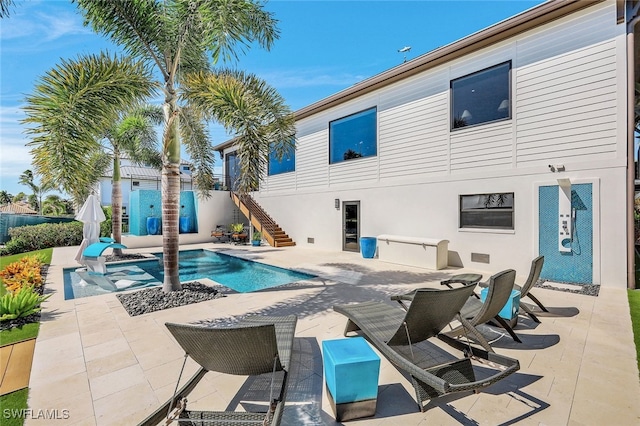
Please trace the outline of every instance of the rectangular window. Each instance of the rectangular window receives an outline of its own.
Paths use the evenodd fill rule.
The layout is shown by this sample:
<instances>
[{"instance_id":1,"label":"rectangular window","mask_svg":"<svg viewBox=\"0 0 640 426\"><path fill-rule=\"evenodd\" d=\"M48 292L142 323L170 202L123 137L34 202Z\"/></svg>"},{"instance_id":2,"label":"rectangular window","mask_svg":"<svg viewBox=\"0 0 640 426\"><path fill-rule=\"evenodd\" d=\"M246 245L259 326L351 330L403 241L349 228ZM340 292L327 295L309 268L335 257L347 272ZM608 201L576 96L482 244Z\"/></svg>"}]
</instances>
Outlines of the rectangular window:
<instances>
[{"instance_id":1,"label":"rectangular window","mask_svg":"<svg viewBox=\"0 0 640 426\"><path fill-rule=\"evenodd\" d=\"M295 171L295 147L292 143L279 161L277 155L273 151L269 153L268 171L268 175L275 175Z\"/></svg>"},{"instance_id":2,"label":"rectangular window","mask_svg":"<svg viewBox=\"0 0 640 426\"><path fill-rule=\"evenodd\" d=\"M330 163L335 163L358 158L377 155L377 108L375 107L335 120L329 123L329 139Z\"/></svg>"},{"instance_id":3,"label":"rectangular window","mask_svg":"<svg viewBox=\"0 0 640 426\"><path fill-rule=\"evenodd\" d=\"M451 81L451 128L455 129L507 119L511 118L510 74L511 68L511 62L509 61Z\"/></svg>"},{"instance_id":4,"label":"rectangular window","mask_svg":"<svg viewBox=\"0 0 640 426\"><path fill-rule=\"evenodd\" d=\"M514 230L514 193L494 193L492 194L460 195L460 228L474 228L497 229Z\"/></svg>"}]
</instances>

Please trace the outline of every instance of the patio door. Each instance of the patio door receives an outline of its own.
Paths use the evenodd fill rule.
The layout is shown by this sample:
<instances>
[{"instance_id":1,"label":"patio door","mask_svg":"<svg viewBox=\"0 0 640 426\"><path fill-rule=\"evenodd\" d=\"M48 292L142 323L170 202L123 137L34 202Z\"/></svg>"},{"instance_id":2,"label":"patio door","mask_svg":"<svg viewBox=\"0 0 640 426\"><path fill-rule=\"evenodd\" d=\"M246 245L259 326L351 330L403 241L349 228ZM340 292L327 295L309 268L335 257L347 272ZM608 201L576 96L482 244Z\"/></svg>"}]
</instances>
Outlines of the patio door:
<instances>
[{"instance_id":1,"label":"patio door","mask_svg":"<svg viewBox=\"0 0 640 426\"><path fill-rule=\"evenodd\" d=\"M358 252L360 249L359 241L360 231L360 201L348 201L343 203L342 207L343 215L343 251L353 251Z\"/></svg>"}]
</instances>

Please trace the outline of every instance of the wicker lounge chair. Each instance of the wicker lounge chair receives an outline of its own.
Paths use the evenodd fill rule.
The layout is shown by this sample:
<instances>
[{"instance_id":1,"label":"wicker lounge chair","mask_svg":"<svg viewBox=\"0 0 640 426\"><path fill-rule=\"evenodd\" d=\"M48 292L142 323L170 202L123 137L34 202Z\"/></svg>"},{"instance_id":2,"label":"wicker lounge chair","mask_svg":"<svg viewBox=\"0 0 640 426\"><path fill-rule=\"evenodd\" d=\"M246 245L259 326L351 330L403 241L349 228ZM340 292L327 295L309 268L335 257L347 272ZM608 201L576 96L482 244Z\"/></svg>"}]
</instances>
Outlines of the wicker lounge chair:
<instances>
[{"instance_id":1,"label":"wicker lounge chair","mask_svg":"<svg viewBox=\"0 0 640 426\"><path fill-rule=\"evenodd\" d=\"M346 337L357 331L368 340L393 364L400 370L408 374L415 389L417 402L421 411L425 410L425 403L436 397L455 392L470 391L478 391L506 377L519 369L519 364L517 360L476 348L440 334L441 330L451 322L472 294L475 284L464 287L444 290L420 289L414 293L412 302L406 310L381 302L367 302L355 304L334 306L334 310L346 316L348 320L344 333ZM448 357L446 362L433 363L439 356L429 356L429 350L415 345L436 335L455 348L462 351L462 359L452 355ZM496 370L495 374L489 374L485 371L482 379L476 379L472 359L486 364L482 365ZM462 323L466 325L466 320L459 318ZM414 352L422 351L416 357Z\"/></svg>"},{"instance_id":2,"label":"wicker lounge chair","mask_svg":"<svg viewBox=\"0 0 640 426\"><path fill-rule=\"evenodd\" d=\"M139 424L139 426L150 426L173 419L181 425L280 425L287 389L287 378L290 367L293 341L297 317L293 315L284 317L251 316L232 327L204 327L189 325L166 323L167 328L185 351L185 358L190 357L202 367L180 390L176 390L172 398ZM186 397L208 371L247 376L255 376L271 372L271 380L269 409L265 412L207 411L187 411L186 406Z\"/></svg>"},{"instance_id":3,"label":"wicker lounge chair","mask_svg":"<svg viewBox=\"0 0 640 426\"><path fill-rule=\"evenodd\" d=\"M496 322L509 333L512 338L519 343L522 343L511 327L504 319L499 316L499 313L507 302L514 288L515 270L509 269L500 272L490 277L487 285L488 289L486 298L483 302L478 298L473 296L468 299L462 308L460 313L462 318L468 321L468 325L461 324L445 334L451 337L458 337L462 336L473 338L489 352L493 352L493 350L485 338L476 327L491 321Z\"/></svg>"},{"instance_id":4,"label":"wicker lounge chair","mask_svg":"<svg viewBox=\"0 0 640 426\"><path fill-rule=\"evenodd\" d=\"M539 279L544 262L544 256L539 256L532 261L528 278L522 286L514 285L514 289L520 291L520 302L519 306L534 322L540 323L540 321L537 317L526 304L522 303L523 297L528 297L540 307L544 312L548 312L548 310L534 295L530 293L532 287L536 284ZM478 286L484 287L488 286L488 283L481 282ZM511 323L512 328L515 324Z\"/></svg>"}]
</instances>

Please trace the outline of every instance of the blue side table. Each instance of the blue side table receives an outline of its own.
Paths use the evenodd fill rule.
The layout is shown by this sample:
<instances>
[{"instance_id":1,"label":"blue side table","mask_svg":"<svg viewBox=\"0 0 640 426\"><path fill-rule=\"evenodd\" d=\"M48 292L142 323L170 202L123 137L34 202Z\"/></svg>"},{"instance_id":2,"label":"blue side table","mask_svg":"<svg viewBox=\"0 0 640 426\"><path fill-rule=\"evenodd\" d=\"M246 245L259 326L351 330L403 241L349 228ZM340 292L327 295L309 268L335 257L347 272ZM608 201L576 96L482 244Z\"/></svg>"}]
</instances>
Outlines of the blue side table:
<instances>
[{"instance_id":1,"label":"blue side table","mask_svg":"<svg viewBox=\"0 0 640 426\"><path fill-rule=\"evenodd\" d=\"M374 416L376 409L380 363L380 358L372 349L363 337L355 337L343 339L328 340L322 341L324 374L329 398L337 421L344 421L364 417Z\"/></svg>"},{"instance_id":2,"label":"blue side table","mask_svg":"<svg viewBox=\"0 0 640 426\"><path fill-rule=\"evenodd\" d=\"M505 320L509 322L510 321L517 320L519 312L520 291L516 290L512 290L511 294L509 298L504 306L501 310L498 315ZM486 298L488 292L488 288L483 288L480 293L480 299L484 302Z\"/></svg>"}]
</instances>

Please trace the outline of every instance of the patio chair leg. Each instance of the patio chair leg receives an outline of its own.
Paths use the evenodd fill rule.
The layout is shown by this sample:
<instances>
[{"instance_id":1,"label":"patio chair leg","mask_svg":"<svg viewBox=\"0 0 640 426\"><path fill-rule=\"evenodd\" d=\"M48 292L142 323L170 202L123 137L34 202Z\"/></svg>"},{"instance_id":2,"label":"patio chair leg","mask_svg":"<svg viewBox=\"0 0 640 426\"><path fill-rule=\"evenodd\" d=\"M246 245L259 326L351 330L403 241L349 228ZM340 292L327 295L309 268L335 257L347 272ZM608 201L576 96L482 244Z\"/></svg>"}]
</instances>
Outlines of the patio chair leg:
<instances>
[{"instance_id":1,"label":"patio chair leg","mask_svg":"<svg viewBox=\"0 0 640 426\"><path fill-rule=\"evenodd\" d=\"M528 297L533 301L545 312L549 312L547 308L534 296L529 292L527 295L527 297Z\"/></svg>"},{"instance_id":2,"label":"patio chair leg","mask_svg":"<svg viewBox=\"0 0 640 426\"><path fill-rule=\"evenodd\" d=\"M520 309L522 309L533 321L537 323L541 323L541 322L537 317L526 305L522 304L520 304Z\"/></svg>"},{"instance_id":3,"label":"patio chair leg","mask_svg":"<svg viewBox=\"0 0 640 426\"><path fill-rule=\"evenodd\" d=\"M521 343L523 342L520 339L506 321L498 315L497 316L493 318L499 323L501 327L505 329L516 342Z\"/></svg>"}]
</instances>

